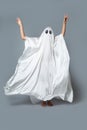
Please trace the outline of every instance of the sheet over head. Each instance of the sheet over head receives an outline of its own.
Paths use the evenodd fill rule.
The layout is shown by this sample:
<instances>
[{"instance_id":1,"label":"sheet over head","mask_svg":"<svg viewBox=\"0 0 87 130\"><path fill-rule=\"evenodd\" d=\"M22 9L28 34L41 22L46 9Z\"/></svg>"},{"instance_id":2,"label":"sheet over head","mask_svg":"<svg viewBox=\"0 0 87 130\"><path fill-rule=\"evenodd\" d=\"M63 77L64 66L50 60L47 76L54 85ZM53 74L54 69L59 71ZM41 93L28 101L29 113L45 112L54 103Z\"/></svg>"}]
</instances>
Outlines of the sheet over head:
<instances>
[{"instance_id":1,"label":"sheet over head","mask_svg":"<svg viewBox=\"0 0 87 130\"><path fill-rule=\"evenodd\" d=\"M7 82L4 88L5 92L6 95L21 94L28 95L34 97L38 100L45 100L43 101L49 100L53 98L60 98L63 100L65 100L71 102L73 101L73 91L71 83L69 70L70 58L69 54L64 38L62 34L60 34L55 37L53 31L51 27L48 27L44 29L40 36L41 37L30 37L26 36L26 40L24 41L25 45L25 47L23 53L18 60L17 66L16 67L15 72Z\"/></svg>"}]
</instances>

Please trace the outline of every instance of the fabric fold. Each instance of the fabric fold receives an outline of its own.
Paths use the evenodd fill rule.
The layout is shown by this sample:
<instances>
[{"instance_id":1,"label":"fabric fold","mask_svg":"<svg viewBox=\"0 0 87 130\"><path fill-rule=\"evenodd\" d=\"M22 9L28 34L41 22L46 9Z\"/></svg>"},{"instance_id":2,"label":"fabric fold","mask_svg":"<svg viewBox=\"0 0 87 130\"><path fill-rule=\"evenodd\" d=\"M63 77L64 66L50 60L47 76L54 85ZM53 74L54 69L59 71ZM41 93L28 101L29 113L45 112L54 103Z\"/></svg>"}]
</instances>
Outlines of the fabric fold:
<instances>
[{"instance_id":1,"label":"fabric fold","mask_svg":"<svg viewBox=\"0 0 87 130\"><path fill-rule=\"evenodd\" d=\"M25 45L25 47L22 55L19 57L17 65L14 73L11 77L7 82L5 86L4 85L4 90L6 95L11 95L18 94L29 95L32 102L33 103L43 100L45 101L54 98L65 100L71 102L73 101L73 91L71 83L69 68L70 62L70 58L68 50L66 44L65 40L62 34L60 34L55 37L53 31L51 27L46 27L48 28L45 28L40 36L41 37L30 37L26 36L26 40L24 41Z\"/></svg>"}]
</instances>

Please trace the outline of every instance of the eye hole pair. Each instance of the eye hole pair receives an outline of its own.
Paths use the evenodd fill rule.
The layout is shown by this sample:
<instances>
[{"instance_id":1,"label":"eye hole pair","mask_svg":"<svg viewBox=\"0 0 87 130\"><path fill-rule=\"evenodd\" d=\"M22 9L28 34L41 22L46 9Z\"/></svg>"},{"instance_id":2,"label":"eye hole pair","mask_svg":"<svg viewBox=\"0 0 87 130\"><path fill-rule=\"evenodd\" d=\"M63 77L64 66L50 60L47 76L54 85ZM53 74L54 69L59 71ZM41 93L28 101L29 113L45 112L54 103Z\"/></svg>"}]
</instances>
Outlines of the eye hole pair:
<instances>
[{"instance_id":1,"label":"eye hole pair","mask_svg":"<svg viewBox=\"0 0 87 130\"><path fill-rule=\"evenodd\" d=\"M53 31L49 30L49 34L52 34L52 32ZM46 30L45 32L47 35L48 31L48 30Z\"/></svg>"}]
</instances>

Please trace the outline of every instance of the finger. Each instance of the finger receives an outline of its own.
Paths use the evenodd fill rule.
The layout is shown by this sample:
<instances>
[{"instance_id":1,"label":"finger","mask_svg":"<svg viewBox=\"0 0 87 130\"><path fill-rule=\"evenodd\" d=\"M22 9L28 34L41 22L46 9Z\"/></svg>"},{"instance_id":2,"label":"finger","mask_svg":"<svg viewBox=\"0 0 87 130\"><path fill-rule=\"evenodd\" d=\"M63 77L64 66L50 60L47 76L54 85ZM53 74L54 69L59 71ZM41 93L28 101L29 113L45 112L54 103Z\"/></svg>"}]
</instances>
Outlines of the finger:
<instances>
[{"instance_id":1,"label":"finger","mask_svg":"<svg viewBox=\"0 0 87 130\"><path fill-rule=\"evenodd\" d=\"M18 22L18 19L16 19L16 22Z\"/></svg>"},{"instance_id":2,"label":"finger","mask_svg":"<svg viewBox=\"0 0 87 130\"><path fill-rule=\"evenodd\" d=\"M64 15L64 18L68 18L68 15Z\"/></svg>"},{"instance_id":3,"label":"finger","mask_svg":"<svg viewBox=\"0 0 87 130\"><path fill-rule=\"evenodd\" d=\"M18 17L17 20L18 21L21 19Z\"/></svg>"},{"instance_id":4,"label":"finger","mask_svg":"<svg viewBox=\"0 0 87 130\"><path fill-rule=\"evenodd\" d=\"M16 23L18 24L18 19L16 19Z\"/></svg>"},{"instance_id":5,"label":"finger","mask_svg":"<svg viewBox=\"0 0 87 130\"><path fill-rule=\"evenodd\" d=\"M16 18L16 21L20 20L18 19L20 18Z\"/></svg>"}]
</instances>

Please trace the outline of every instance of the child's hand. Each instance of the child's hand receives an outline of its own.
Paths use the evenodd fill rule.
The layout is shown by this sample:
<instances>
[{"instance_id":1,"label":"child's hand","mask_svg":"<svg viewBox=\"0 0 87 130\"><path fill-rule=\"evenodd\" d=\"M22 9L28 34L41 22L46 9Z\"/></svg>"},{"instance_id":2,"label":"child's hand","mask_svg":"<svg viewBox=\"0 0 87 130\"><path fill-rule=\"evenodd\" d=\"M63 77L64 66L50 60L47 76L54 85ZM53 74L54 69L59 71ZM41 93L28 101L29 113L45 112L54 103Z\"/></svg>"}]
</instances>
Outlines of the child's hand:
<instances>
[{"instance_id":1,"label":"child's hand","mask_svg":"<svg viewBox=\"0 0 87 130\"><path fill-rule=\"evenodd\" d=\"M62 27L62 31L61 32L63 35L64 37L66 29L66 24L68 20L68 16L66 15L64 15L63 23Z\"/></svg>"},{"instance_id":2,"label":"child's hand","mask_svg":"<svg viewBox=\"0 0 87 130\"><path fill-rule=\"evenodd\" d=\"M22 22L20 18L18 17L16 20L17 23L20 27L22 24Z\"/></svg>"},{"instance_id":3,"label":"child's hand","mask_svg":"<svg viewBox=\"0 0 87 130\"><path fill-rule=\"evenodd\" d=\"M67 23L68 19L68 16L66 14L64 17L64 23Z\"/></svg>"}]
</instances>

